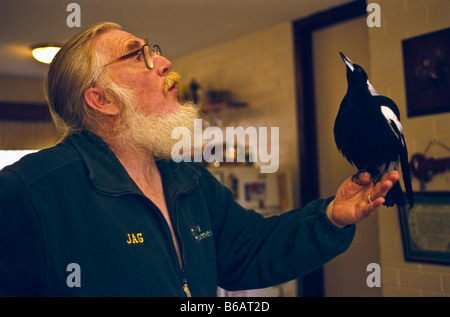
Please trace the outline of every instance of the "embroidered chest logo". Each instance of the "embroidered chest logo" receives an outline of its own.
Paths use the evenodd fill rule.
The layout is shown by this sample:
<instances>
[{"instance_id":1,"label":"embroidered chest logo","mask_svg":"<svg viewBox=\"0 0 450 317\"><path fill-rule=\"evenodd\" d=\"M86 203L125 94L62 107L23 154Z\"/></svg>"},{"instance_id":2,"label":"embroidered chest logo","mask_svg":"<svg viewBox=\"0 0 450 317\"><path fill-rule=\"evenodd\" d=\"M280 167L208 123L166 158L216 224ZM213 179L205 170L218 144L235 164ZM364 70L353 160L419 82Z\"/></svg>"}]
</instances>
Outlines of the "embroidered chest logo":
<instances>
[{"instance_id":1,"label":"embroidered chest logo","mask_svg":"<svg viewBox=\"0 0 450 317\"><path fill-rule=\"evenodd\" d=\"M144 242L144 240L142 234L142 233L131 233L127 234L128 237L127 244L140 244Z\"/></svg>"},{"instance_id":2,"label":"embroidered chest logo","mask_svg":"<svg viewBox=\"0 0 450 317\"><path fill-rule=\"evenodd\" d=\"M191 232L194 237L197 241L200 241L206 238L211 237L212 237L212 232L213 231L209 230L202 232L200 226L196 226L192 228L191 227Z\"/></svg>"}]
</instances>

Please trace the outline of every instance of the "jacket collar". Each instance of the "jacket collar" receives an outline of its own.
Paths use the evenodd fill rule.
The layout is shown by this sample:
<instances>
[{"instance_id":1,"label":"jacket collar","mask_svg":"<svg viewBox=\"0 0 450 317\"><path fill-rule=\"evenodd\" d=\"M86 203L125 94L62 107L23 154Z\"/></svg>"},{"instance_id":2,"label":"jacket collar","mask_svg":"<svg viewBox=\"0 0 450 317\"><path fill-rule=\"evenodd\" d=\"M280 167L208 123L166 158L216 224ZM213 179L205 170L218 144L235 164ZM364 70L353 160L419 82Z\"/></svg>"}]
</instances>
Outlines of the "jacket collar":
<instances>
[{"instance_id":1,"label":"jacket collar","mask_svg":"<svg viewBox=\"0 0 450 317\"><path fill-rule=\"evenodd\" d=\"M79 134L75 134L69 137L66 142L71 142L76 149L80 154L85 164L87 170L90 183L95 189L105 194L114 195L118 195L130 193L142 193L138 187L128 174L126 170L106 143L99 136L87 131L83 131ZM157 161L157 165L160 170L165 190L170 190L170 194L182 193L186 193L192 189L198 182L200 174L197 170L183 163L176 163L170 160L164 161Z\"/></svg>"}]
</instances>

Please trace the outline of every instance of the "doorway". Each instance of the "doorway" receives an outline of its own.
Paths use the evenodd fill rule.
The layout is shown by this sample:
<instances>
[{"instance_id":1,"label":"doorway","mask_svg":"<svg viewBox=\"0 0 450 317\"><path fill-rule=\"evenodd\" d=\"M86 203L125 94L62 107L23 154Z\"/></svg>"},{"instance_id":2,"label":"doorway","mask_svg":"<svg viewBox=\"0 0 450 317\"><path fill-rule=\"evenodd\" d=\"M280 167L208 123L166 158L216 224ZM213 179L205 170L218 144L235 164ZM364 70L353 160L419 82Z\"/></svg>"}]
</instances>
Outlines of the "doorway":
<instances>
[{"instance_id":1,"label":"doorway","mask_svg":"<svg viewBox=\"0 0 450 317\"><path fill-rule=\"evenodd\" d=\"M367 27L365 22L366 8L366 1L355 1L337 8L294 22L295 59L300 161L300 204L304 205L317 198L333 195L345 178L353 174L354 170L339 154L334 144L333 127L338 108L346 89L345 69L339 56L339 50L344 51L355 60L368 67L368 54ZM361 262L357 265L362 274L355 274L350 264L361 251L366 252L373 261L377 261L379 255L378 244L378 231L376 217L358 225L357 235L349 250L323 267L302 278L299 282L298 296L379 296L379 290L369 289L366 284L366 266L361 268ZM360 261L367 262L367 256ZM366 241L371 241L370 247Z\"/></svg>"}]
</instances>

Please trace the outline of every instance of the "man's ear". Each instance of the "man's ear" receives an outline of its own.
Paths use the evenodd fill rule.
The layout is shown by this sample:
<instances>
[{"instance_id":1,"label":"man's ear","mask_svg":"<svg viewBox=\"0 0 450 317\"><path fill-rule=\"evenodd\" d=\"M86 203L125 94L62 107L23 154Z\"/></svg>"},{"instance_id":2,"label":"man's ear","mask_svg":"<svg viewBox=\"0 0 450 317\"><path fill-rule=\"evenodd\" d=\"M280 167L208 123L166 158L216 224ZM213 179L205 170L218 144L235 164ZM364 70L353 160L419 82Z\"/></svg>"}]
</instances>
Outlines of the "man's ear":
<instances>
[{"instance_id":1,"label":"man's ear","mask_svg":"<svg viewBox=\"0 0 450 317\"><path fill-rule=\"evenodd\" d=\"M97 87L92 87L87 89L84 93L84 98L87 105L98 112L106 115L110 115L114 116L119 115L120 111L117 105L106 98L103 90Z\"/></svg>"}]
</instances>

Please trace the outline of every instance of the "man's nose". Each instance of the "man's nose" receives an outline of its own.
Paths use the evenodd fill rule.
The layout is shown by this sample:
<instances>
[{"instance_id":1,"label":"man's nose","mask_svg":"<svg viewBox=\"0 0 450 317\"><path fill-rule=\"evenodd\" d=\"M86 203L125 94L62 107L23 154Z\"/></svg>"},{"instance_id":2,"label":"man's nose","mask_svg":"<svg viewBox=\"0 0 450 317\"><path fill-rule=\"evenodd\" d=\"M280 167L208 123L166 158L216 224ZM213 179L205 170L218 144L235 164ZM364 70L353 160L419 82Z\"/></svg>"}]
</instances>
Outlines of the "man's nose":
<instances>
[{"instance_id":1,"label":"man's nose","mask_svg":"<svg viewBox=\"0 0 450 317\"><path fill-rule=\"evenodd\" d=\"M159 76L164 76L168 74L172 66L172 64L168 59L163 56L157 55L155 54L153 57L153 61L157 72Z\"/></svg>"}]
</instances>

